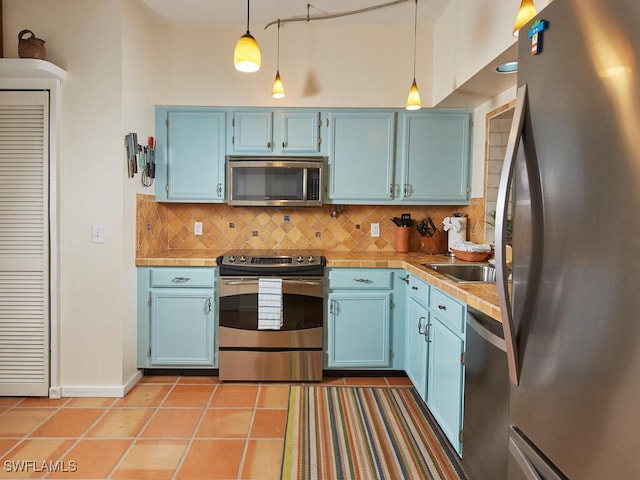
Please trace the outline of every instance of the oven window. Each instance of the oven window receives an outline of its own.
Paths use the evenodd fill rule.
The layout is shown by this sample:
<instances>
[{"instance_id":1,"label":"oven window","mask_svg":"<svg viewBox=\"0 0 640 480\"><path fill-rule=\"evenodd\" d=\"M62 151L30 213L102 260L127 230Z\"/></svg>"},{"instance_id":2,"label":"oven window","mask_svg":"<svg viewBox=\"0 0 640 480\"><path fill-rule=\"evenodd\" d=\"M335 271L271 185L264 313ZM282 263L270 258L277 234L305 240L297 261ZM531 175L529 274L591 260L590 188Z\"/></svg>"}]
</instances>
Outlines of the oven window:
<instances>
[{"instance_id":1,"label":"oven window","mask_svg":"<svg viewBox=\"0 0 640 480\"><path fill-rule=\"evenodd\" d=\"M298 330L321 327L323 323L323 299L319 297L293 294L283 294L283 327L279 330ZM258 293L220 297L219 314L219 326L248 330L258 330L257 320L258 302Z\"/></svg>"},{"instance_id":2,"label":"oven window","mask_svg":"<svg viewBox=\"0 0 640 480\"><path fill-rule=\"evenodd\" d=\"M245 167L233 167L232 182L232 196L233 200L248 201L275 200L304 200L304 174L305 168Z\"/></svg>"}]
</instances>

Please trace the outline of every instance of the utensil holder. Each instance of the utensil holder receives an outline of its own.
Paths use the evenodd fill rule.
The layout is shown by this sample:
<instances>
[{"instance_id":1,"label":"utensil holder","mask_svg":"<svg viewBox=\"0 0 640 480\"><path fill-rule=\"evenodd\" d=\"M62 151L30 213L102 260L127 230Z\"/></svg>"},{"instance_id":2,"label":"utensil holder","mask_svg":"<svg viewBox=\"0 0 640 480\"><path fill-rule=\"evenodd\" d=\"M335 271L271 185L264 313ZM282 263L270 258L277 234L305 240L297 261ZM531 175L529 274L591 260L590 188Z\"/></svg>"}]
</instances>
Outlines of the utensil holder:
<instances>
[{"instance_id":1,"label":"utensil holder","mask_svg":"<svg viewBox=\"0 0 640 480\"><path fill-rule=\"evenodd\" d=\"M409 251L409 241L410 227L396 227L395 248L396 252L401 253L405 253Z\"/></svg>"}]
</instances>

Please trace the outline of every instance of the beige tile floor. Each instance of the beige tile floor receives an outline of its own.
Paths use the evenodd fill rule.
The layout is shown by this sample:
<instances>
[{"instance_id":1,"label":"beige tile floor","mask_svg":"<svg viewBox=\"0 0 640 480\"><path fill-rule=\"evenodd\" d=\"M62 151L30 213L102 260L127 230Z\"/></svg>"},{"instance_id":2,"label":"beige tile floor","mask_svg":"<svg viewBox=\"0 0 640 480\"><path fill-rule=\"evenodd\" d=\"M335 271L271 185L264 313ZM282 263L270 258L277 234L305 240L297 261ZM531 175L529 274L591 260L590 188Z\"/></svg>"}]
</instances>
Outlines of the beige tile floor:
<instances>
[{"instance_id":1,"label":"beige tile floor","mask_svg":"<svg viewBox=\"0 0 640 480\"><path fill-rule=\"evenodd\" d=\"M0 397L0 478L113 479L279 479L282 459L289 387L288 383L219 383L216 377L147 376L123 398L65 398L61 399ZM407 377L326 378L322 383L328 385L387 386L411 385Z\"/></svg>"}]
</instances>

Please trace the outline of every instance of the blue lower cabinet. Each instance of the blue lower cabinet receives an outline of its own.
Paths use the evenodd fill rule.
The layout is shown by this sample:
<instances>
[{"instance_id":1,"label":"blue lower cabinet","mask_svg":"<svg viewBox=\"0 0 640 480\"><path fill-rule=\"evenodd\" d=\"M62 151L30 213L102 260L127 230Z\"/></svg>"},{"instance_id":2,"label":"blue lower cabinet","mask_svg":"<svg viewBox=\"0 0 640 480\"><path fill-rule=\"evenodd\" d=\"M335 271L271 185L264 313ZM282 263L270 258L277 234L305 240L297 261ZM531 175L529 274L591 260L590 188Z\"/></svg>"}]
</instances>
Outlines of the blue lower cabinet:
<instances>
[{"instance_id":1,"label":"blue lower cabinet","mask_svg":"<svg viewBox=\"0 0 640 480\"><path fill-rule=\"evenodd\" d=\"M324 367L329 369L400 370L404 369L404 328L406 284L398 279L403 279L404 270L398 269L354 268L330 268L328 274L329 291L325 335L325 360Z\"/></svg>"},{"instance_id":2,"label":"blue lower cabinet","mask_svg":"<svg viewBox=\"0 0 640 480\"><path fill-rule=\"evenodd\" d=\"M138 344L137 367L142 368L217 368L216 315L217 311L215 289L216 269L208 267L140 267L138 271Z\"/></svg>"},{"instance_id":3,"label":"blue lower cabinet","mask_svg":"<svg viewBox=\"0 0 640 480\"><path fill-rule=\"evenodd\" d=\"M412 298L409 298L407 302L407 319L405 331L406 346L405 353L405 370L407 375L422 398L426 398L427 376L427 364L428 346L426 334L429 317L429 313L427 309Z\"/></svg>"},{"instance_id":4,"label":"blue lower cabinet","mask_svg":"<svg viewBox=\"0 0 640 480\"><path fill-rule=\"evenodd\" d=\"M187 366L205 366L214 367L214 347L213 343L214 331L214 299L211 292L198 289L190 290L165 290L151 291L151 320L150 327L151 331L150 362L152 366L182 365Z\"/></svg>"},{"instance_id":5,"label":"blue lower cabinet","mask_svg":"<svg viewBox=\"0 0 640 480\"><path fill-rule=\"evenodd\" d=\"M453 447L461 454L462 445L461 439L464 392L464 340L466 305L439 289L409 274L409 286L407 298L405 339L405 370L412 383L427 405Z\"/></svg>"},{"instance_id":6,"label":"blue lower cabinet","mask_svg":"<svg viewBox=\"0 0 640 480\"><path fill-rule=\"evenodd\" d=\"M391 293L385 292L357 292L351 293L329 294L328 356L328 366L344 368L375 367L390 367L390 317Z\"/></svg>"},{"instance_id":7,"label":"blue lower cabinet","mask_svg":"<svg viewBox=\"0 0 640 480\"><path fill-rule=\"evenodd\" d=\"M462 430L464 367L463 362L464 341L455 334L433 315L429 330L428 379L426 401L427 405L447 437L458 453L461 453L461 439L460 434Z\"/></svg>"}]
</instances>

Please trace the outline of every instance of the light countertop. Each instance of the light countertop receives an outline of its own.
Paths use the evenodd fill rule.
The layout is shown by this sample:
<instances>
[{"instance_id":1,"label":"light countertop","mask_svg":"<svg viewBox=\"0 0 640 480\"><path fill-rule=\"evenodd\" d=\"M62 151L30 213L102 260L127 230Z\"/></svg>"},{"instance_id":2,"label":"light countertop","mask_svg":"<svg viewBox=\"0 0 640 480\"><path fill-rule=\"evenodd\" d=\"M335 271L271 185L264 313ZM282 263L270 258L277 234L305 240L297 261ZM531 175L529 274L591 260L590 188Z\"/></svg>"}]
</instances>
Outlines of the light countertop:
<instances>
[{"instance_id":1,"label":"light countertop","mask_svg":"<svg viewBox=\"0 0 640 480\"><path fill-rule=\"evenodd\" d=\"M407 253L355 251L346 252L334 251L319 251L315 254L326 256L327 262L327 267L376 268L402 268L449 294L501 322L501 315L498 303L497 289L495 284L477 283L457 283L421 264L426 263L466 263L444 255L429 255L418 252ZM170 250L162 251L146 256L136 258L136 266L216 266L216 258L221 255L227 254L229 250L193 249L191 250Z\"/></svg>"}]
</instances>

